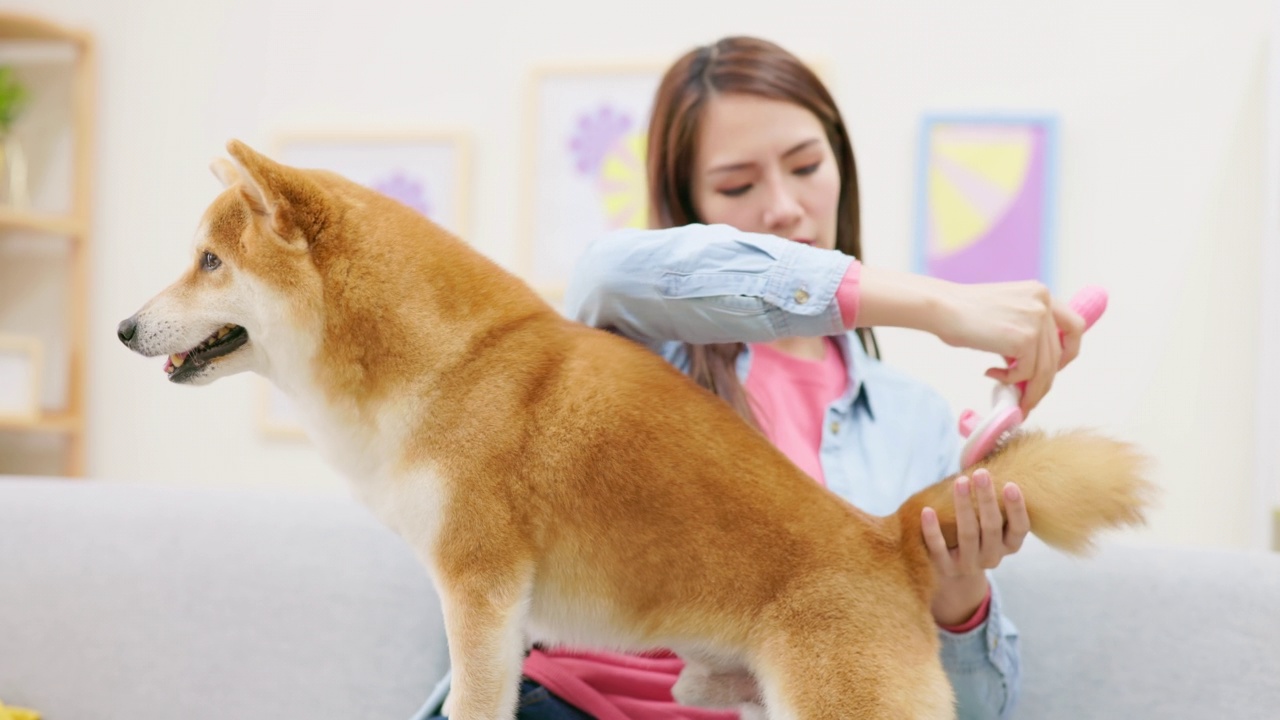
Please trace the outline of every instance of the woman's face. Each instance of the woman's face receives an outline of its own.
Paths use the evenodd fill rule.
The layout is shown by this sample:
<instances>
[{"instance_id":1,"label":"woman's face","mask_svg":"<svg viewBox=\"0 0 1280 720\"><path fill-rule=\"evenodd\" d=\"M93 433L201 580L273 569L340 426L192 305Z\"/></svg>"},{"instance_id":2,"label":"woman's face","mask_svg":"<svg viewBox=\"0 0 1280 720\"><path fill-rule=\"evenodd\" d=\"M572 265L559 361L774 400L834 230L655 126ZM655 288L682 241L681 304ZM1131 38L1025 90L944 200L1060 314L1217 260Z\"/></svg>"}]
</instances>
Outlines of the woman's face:
<instances>
[{"instance_id":1,"label":"woman's face","mask_svg":"<svg viewBox=\"0 0 1280 720\"><path fill-rule=\"evenodd\" d=\"M703 224L727 224L745 232L767 233L826 249L835 248L840 186L839 168L820 120L808 110L792 103L744 94L727 94L714 97L704 109L697 145L698 150L693 169L693 201Z\"/></svg>"}]
</instances>

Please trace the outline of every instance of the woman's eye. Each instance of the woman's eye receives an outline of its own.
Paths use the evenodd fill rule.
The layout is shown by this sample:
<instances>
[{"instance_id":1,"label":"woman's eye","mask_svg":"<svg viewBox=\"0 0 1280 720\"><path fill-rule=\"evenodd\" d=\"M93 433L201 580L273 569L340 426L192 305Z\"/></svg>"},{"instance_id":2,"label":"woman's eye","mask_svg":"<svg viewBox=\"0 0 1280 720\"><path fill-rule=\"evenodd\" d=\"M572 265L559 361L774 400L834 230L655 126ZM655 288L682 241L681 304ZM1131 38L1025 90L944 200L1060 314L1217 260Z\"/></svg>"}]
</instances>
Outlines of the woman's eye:
<instances>
[{"instance_id":1,"label":"woman's eye","mask_svg":"<svg viewBox=\"0 0 1280 720\"><path fill-rule=\"evenodd\" d=\"M793 172L798 175L811 175L820 167L821 161L798 168Z\"/></svg>"},{"instance_id":2,"label":"woman's eye","mask_svg":"<svg viewBox=\"0 0 1280 720\"><path fill-rule=\"evenodd\" d=\"M743 195L753 187L750 183L742 186L720 190L719 192L723 195L730 197L738 197Z\"/></svg>"},{"instance_id":3,"label":"woman's eye","mask_svg":"<svg viewBox=\"0 0 1280 720\"><path fill-rule=\"evenodd\" d=\"M221 260L215 255L210 252L205 252L202 259L202 268L207 271L211 271L217 269L221 264Z\"/></svg>"}]
</instances>

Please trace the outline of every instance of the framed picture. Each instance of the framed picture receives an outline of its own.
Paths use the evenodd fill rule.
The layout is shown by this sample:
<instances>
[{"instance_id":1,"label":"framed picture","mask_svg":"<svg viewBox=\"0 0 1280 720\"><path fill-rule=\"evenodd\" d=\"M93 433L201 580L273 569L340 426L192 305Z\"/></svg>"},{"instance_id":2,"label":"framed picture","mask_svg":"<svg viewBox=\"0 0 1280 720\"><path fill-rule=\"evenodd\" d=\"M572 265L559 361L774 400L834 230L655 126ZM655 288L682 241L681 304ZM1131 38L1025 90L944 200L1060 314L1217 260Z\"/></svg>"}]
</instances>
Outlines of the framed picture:
<instances>
[{"instance_id":1,"label":"framed picture","mask_svg":"<svg viewBox=\"0 0 1280 720\"><path fill-rule=\"evenodd\" d=\"M297 411L291 399L275 385L263 377L255 376L254 381L257 385L257 410L258 426L263 435L273 439L294 440L307 440L307 436L298 417Z\"/></svg>"},{"instance_id":2,"label":"framed picture","mask_svg":"<svg viewBox=\"0 0 1280 720\"><path fill-rule=\"evenodd\" d=\"M1255 522L1260 528L1258 545L1280 552L1280 376L1274 370L1280 362L1280 43L1272 43L1268 46L1266 97L1267 101L1264 174L1263 233L1260 245L1259 270L1260 304L1258 320L1257 362L1254 385L1254 438L1255 496L1253 504L1259 517ZM1280 5L1272 5L1268 28L1274 37L1280 30Z\"/></svg>"},{"instance_id":3,"label":"framed picture","mask_svg":"<svg viewBox=\"0 0 1280 720\"><path fill-rule=\"evenodd\" d=\"M41 371L43 356L43 346L37 338L25 336L0 335L0 420L15 421L36 420L40 414Z\"/></svg>"},{"instance_id":4,"label":"framed picture","mask_svg":"<svg viewBox=\"0 0 1280 720\"><path fill-rule=\"evenodd\" d=\"M528 95L525 188L526 237L520 271L529 283L544 293L557 294L586 245L607 231L627 227L646 228L648 204L645 166L647 129L652 102L666 64L663 63L607 66L542 67L532 73Z\"/></svg>"},{"instance_id":5,"label":"framed picture","mask_svg":"<svg viewBox=\"0 0 1280 720\"><path fill-rule=\"evenodd\" d=\"M1058 156L1058 121L1049 116L980 116L946 115L925 117L921 128L918 153L915 272L964 283L1024 280L1038 280L1053 288L1053 264Z\"/></svg>"},{"instance_id":6,"label":"framed picture","mask_svg":"<svg viewBox=\"0 0 1280 720\"><path fill-rule=\"evenodd\" d=\"M383 193L419 211L443 227L465 239L469 232L469 140L462 132L424 132L403 132L294 133L278 135L273 144L274 157L289 165L331 170L365 186Z\"/></svg>"}]
</instances>

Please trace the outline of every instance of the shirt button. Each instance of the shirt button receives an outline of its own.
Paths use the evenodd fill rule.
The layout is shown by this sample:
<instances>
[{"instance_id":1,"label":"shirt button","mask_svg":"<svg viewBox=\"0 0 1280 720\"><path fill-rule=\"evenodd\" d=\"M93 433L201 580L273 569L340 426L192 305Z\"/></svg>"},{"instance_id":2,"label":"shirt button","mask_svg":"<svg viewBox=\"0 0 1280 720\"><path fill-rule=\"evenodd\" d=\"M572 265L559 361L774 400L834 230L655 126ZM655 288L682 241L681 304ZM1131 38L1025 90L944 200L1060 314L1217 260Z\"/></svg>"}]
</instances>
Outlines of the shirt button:
<instances>
[{"instance_id":1,"label":"shirt button","mask_svg":"<svg viewBox=\"0 0 1280 720\"><path fill-rule=\"evenodd\" d=\"M793 294L793 298L797 304L805 304L809 299L809 294L803 289L797 289Z\"/></svg>"},{"instance_id":2,"label":"shirt button","mask_svg":"<svg viewBox=\"0 0 1280 720\"><path fill-rule=\"evenodd\" d=\"M833 434L837 434L840 428L840 424L837 420L830 423L830 432Z\"/></svg>"}]
</instances>

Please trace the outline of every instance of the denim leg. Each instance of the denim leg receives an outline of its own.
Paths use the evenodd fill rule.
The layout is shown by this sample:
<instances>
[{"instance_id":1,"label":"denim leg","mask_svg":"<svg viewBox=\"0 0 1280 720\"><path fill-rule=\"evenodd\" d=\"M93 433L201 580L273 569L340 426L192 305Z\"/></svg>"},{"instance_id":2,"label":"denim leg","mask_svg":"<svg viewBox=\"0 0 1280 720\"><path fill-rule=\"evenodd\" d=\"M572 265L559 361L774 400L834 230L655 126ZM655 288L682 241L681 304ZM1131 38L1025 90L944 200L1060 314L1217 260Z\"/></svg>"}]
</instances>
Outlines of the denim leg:
<instances>
[{"instance_id":1,"label":"denim leg","mask_svg":"<svg viewBox=\"0 0 1280 720\"><path fill-rule=\"evenodd\" d=\"M517 715L517 720L593 720L589 715L569 705L536 682L525 678L521 684ZM426 720L448 720L442 716L432 716Z\"/></svg>"},{"instance_id":2,"label":"denim leg","mask_svg":"<svg viewBox=\"0 0 1280 720\"><path fill-rule=\"evenodd\" d=\"M520 698L517 714L517 720L593 720L589 715L571 706L539 684L529 679L522 679Z\"/></svg>"}]
</instances>

